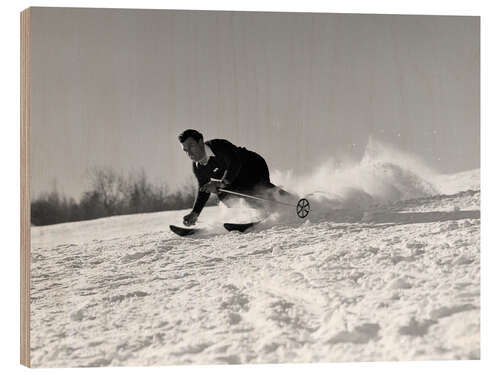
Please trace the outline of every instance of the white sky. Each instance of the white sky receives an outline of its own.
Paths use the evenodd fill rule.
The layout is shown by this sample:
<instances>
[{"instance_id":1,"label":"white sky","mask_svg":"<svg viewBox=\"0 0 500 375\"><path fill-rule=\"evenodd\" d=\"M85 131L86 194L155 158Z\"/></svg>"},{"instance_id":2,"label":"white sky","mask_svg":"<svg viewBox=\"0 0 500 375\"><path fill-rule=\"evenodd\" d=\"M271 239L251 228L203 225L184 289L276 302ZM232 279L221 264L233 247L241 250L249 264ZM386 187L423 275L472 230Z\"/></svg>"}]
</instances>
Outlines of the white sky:
<instances>
[{"instance_id":1,"label":"white sky","mask_svg":"<svg viewBox=\"0 0 500 375\"><path fill-rule=\"evenodd\" d=\"M312 168L326 158L344 156L360 157L370 136L421 157L426 163L444 173L479 168L479 17L400 16L368 15L146 11L46 8L35 8L32 13L31 108L31 136L32 184L34 193L54 189L78 197L85 187L86 170L95 166L106 165L124 173L142 168L153 181L177 186L188 180L191 173L190 164L178 145L177 134L188 127L199 129L208 138L225 138L261 153L272 169L291 169L300 174Z\"/></svg>"}]
</instances>

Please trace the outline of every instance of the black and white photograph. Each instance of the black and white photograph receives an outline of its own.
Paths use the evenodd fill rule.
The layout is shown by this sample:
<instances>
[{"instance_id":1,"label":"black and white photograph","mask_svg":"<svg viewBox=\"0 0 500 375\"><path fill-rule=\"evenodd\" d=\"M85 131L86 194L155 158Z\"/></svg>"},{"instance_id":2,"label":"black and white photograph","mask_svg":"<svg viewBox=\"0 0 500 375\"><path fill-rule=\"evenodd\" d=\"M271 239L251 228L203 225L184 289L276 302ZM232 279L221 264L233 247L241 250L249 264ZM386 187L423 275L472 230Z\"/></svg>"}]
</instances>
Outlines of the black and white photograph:
<instances>
[{"instance_id":1,"label":"black and white photograph","mask_svg":"<svg viewBox=\"0 0 500 375\"><path fill-rule=\"evenodd\" d=\"M31 367L82 367L480 360L481 267L480 258L481 207L480 164L480 16L421 15L32 7L25 11L29 31L28 136L29 249L27 365Z\"/></svg>"}]
</instances>

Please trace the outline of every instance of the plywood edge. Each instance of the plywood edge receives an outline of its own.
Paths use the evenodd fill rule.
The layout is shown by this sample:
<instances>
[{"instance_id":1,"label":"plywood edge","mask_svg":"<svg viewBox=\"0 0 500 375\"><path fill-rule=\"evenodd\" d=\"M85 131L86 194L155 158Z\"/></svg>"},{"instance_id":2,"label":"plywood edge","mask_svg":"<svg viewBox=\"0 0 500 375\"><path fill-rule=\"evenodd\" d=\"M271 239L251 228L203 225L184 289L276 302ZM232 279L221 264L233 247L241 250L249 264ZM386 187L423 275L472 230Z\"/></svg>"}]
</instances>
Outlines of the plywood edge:
<instances>
[{"instance_id":1,"label":"plywood edge","mask_svg":"<svg viewBox=\"0 0 500 375\"><path fill-rule=\"evenodd\" d=\"M21 38L20 43L20 123L20 195L21 208L20 217L20 226L21 230L20 243L20 354L20 363L25 366L31 367L30 355L30 258L31 254L30 227L30 179L29 156L30 146L29 140L30 128L30 82L29 78L30 68L30 10L29 8L21 12L20 19Z\"/></svg>"}]
</instances>

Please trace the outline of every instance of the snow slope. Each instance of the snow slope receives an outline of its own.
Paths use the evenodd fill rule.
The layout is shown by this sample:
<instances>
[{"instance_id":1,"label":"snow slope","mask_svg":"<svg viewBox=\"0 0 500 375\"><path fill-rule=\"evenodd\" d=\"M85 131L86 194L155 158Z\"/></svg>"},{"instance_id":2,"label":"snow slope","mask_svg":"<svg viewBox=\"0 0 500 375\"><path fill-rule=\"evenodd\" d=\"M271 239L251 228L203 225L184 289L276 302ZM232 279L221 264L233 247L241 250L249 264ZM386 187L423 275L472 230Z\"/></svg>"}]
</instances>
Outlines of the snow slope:
<instances>
[{"instance_id":1,"label":"snow slope","mask_svg":"<svg viewBox=\"0 0 500 375\"><path fill-rule=\"evenodd\" d=\"M179 224L184 211L117 217L84 222L32 228L31 334L32 362L34 367L241 363L476 359L480 358L480 207L479 170L441 178L447 185L446 191L418 181L410 186L423 186L426 191L406 189L409 174L393 168L390 172L392 184L371 191L354 189L354 194L318 194L311 197L313 210L305 222L285 212L271 215L259 226L245 234L225 232L219 224L236 214L233 210L210 207L203 212L200 225L206 230L193 238L179 238L168 230L168 224ZM238 221L255 213L240 208ZM366 196L367 204L360 204L360 196ZM389 196L403 199L390 200Z\"/></svg>"}]
</instances>

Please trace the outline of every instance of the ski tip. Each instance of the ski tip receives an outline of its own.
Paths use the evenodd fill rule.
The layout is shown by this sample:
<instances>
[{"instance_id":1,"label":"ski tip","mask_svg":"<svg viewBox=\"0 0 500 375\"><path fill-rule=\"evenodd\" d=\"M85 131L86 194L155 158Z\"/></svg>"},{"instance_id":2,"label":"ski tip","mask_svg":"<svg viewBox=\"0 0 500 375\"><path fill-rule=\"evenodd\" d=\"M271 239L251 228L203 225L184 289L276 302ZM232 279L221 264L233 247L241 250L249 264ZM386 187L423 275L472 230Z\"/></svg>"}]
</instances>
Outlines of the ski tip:
<instances>
[{"instance_id":1,"label":"ski tip","mask_svg":"<svg viewBox=\"0 0 500 375\"><path fill-rule=\"evenodd\" d=\"M246 231L248 229L252 227L257 224L259 223L257 222L251 222L249 223L238 224L234 223L224 223L223 225L226 230L231 231L238 231L242 233Z\"/></svg>"},{"instance_id":2,"label":"ski tip","mask_svg":"<svg viewBox=\"0 0 500 375\"><path fill-rule=\"evenodd\" d=\"M198 229L194 228L188 228L180 227L173 225L171 225L169 226L171 231L176 234L183 237L184 236L192 235L198 231Z\"/></svg>"}]
</instances>

